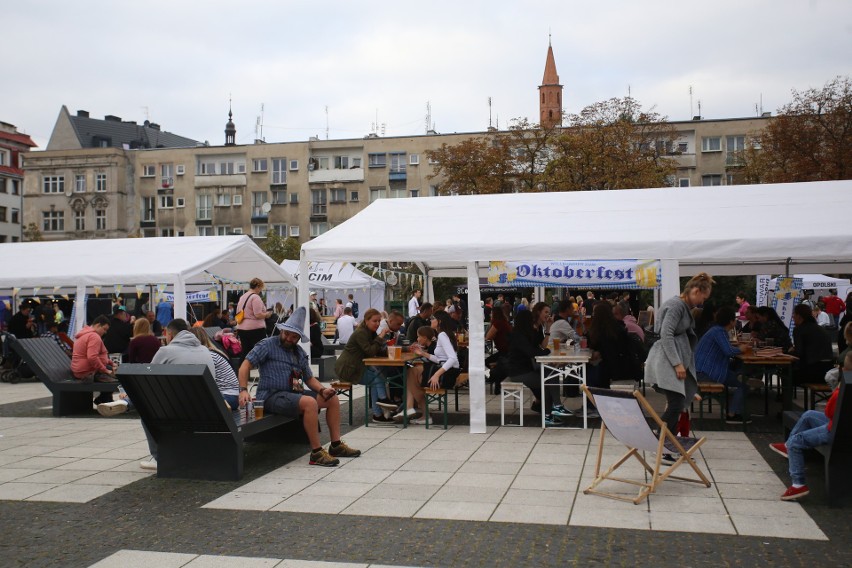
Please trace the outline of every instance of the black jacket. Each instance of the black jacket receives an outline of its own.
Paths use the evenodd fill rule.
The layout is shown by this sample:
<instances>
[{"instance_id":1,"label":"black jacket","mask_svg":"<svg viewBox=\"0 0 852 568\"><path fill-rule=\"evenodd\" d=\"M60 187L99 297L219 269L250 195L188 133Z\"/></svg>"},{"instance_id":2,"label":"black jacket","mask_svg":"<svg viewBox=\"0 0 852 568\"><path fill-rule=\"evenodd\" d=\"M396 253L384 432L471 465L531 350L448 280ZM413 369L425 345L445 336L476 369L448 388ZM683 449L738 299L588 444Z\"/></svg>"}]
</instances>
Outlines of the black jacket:
<instances>
[{"instance_id":1,"label":"black jacket","mask_svg":"<svg viewBox=\"0 0 852 568\"><path fill-rule=\"evenodd\" d=\"M812 364L821 361L832 361L834 358L832 346L830 337L826 331L817 324L815 320L805 321L802 325L795 327L793 331L794 341L794 353L800 360L801 366Z\"/></svg>"},{"instance_id":2,"label":"black jacket","mask_svg":"<svg viewBox=\"0 0 852 568\"><path fill-rule=\"evenodd\" d=\"M534 357L538 356L547 355L551 352L547 349L544 349L534 343L531 338L517 331L514 331L509 334L509 348L507 364L507 372L510 377L536 371L537 369L534 363Z\"/></svg>"}]
</instances>

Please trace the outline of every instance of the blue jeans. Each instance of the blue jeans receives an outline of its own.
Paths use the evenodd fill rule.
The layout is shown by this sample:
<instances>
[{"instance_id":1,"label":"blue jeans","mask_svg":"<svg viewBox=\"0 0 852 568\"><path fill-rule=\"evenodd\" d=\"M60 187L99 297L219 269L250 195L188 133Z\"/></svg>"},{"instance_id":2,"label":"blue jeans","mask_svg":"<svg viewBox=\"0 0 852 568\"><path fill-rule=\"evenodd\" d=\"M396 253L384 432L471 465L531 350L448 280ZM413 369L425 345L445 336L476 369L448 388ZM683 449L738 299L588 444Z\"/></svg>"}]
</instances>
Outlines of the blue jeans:
<instances>
[{"instance_id":1,"label":"blue jeans","mask_svg":"<svg viewBox=\"0 0 852 568\"><path fill-rule=\"evenodd\" d=\"M794 427L786 443L788 453L789 471L793 483L799 485L805 485L804 450L828 443L831 435L828 427L829 419L822 411L807 410L803 414Z\"/></svg>"},{"instance_id":2,"label":"blue jeans","mask_svg":"<svg viewBox=\"0 0 852 568\"><path fill-rule=\"evenodd\" d=\"M377 402L380 398L383 399L387 398L388 394L387 395L386 379L376 367L367 367L362 375L361 384L370 387L371 401L374 416L381 416L383 413Z\"/></svg>"},{"instance_id":3,"label":"blue jeans","mask_svg":"<svg viewBox=\"0 0 852 568\"><path fill-rule=\"evenodd\" d=\"M725 379L721 381L717 381L707 375L706 373L699 371L698 376L699 381L715 382L718 384L723 384L734 389L731 395L731 399L728 408L728 414L742 415L747 391L744 384L738 380L736 371L729 368Z\"/></svg>"}]
</instances>

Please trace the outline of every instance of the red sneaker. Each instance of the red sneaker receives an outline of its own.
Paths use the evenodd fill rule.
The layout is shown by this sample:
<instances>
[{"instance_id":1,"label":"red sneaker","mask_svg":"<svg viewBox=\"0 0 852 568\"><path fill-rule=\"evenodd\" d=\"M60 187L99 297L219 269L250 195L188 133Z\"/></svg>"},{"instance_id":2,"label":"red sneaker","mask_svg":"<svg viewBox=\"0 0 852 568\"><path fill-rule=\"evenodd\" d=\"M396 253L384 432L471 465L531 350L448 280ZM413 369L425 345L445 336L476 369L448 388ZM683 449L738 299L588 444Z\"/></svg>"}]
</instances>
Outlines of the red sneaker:
<instances>
[{"instance_id":1,"label":"red sneaker","mask_svg":"<svg viewBox=\"0 0 852 568\"><path fill-rule=\"evenodd\" d=\"M785 458L788 458L788 453L787 448L785 443L771 443L769 445L770 449L777 453Z\"/></svg>"},{"instance_id":2,"label":"red sneaker","mask_svg":"<svg viewBox=\"0 0 852 568\"><path fill-rule=\"evenodd\" d=\"M799 487L790 486L781 497L781 500L788 501L794 501L806 496L809 494L809 490L807 486L803 486Z\"/></svg>"}]
</instances>

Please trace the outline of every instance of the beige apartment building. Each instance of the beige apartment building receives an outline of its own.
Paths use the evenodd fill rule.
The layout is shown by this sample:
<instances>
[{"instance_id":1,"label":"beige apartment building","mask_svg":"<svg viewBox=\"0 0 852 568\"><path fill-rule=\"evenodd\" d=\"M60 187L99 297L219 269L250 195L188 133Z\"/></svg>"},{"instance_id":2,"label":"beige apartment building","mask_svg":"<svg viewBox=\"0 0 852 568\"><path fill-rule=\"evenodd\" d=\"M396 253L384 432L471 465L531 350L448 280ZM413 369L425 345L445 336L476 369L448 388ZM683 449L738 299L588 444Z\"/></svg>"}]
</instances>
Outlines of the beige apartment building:
<instances>
[{"instance_id":1,"label":"beige apartment building","mask_svg":"<svg viewBox=\"0 0 852 568\"><path fill-rule=\"evenodd\" d=\"M269 230L305 242L349 218L378 198L419 198L435 195L439 179L430 179L435 167L426 157L426 151L474 137L492 137L495 131L455 134L432 134L403 137L368 137L354 139L139 149L97 148L32 152L25 157L24 223L36 222L46 240L132 236L162 236L247 234L262 240ZM751 133L761 130L771 118L757 118L685 121L671 123L679 135L669 154L679 165L671 184L683 187L706 185L729 185L737 166L736 153L743 149Z\"/></svg>"}]
</instances>

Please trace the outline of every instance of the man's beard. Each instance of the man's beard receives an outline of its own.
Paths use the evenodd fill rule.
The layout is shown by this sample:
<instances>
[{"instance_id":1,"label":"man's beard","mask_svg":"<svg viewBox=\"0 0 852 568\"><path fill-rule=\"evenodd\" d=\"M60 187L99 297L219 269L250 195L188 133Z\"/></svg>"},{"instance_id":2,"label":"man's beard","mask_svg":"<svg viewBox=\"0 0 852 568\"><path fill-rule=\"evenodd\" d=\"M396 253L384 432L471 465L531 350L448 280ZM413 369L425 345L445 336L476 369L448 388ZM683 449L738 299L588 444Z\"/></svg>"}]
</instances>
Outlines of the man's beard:
<instances>
[{"instance_id":1,"label":"man's beard","mask_svg":"<svg viewBox=\"0 0 852 568\"><path fill-rule=\"evenodd\" d=\"M282 338L281 343L281 344L283 348L288 350L295 351L298 347L298 340L292 343Z\"/></svg>"}]
</instances>

